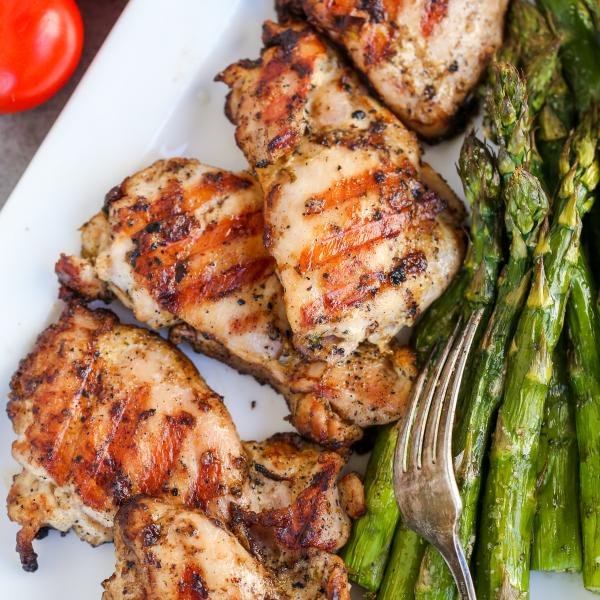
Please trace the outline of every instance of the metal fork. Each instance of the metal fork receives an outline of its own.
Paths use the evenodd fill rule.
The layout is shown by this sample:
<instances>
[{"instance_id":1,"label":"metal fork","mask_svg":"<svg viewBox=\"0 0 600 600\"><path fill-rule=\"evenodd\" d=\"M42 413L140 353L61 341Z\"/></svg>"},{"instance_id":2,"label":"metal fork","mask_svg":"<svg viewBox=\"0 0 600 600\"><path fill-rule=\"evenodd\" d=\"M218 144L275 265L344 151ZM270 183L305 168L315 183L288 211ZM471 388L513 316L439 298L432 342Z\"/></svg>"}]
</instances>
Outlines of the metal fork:
<instances>
[{"instance_id":1,"label":"metal fork","mask_svg":"<svg viewBox=\"0 0 600 600\"><path fill-rule=\"evenodd\" d=\"M451 445L453 424L458 395L467 357L483 313L482 309L474 312L465 325L459 321L451 337L440 351L434 351L414 385L408 416L401 427L396 448L394 466L394 491L405 524L428 541L440 551L452 573L462 600L475 600L476 596L469 568L458 534L459 517L462 511L462 504L454 474Z\"/></svg>"}]
</instances>

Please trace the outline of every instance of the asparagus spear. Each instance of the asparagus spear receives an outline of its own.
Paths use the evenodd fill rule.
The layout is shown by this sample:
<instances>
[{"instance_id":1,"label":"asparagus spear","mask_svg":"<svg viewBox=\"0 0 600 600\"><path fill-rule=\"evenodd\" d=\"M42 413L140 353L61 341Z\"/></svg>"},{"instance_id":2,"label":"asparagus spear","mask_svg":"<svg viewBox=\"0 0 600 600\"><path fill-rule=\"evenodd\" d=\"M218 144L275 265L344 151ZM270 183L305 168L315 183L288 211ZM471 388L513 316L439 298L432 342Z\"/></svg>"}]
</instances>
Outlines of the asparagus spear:
<instances>
[{"instance_id":1,"label":"asparagus spear","mask_svg":"<svg viewBox=\"0 0 600 600\"><path fill-rule=\"evenodd\" d=\"M596 302L596 292L584 255L580 253L573 273L571 294L567 311L567 315L571 345L569 368L570 378L576 401L576 424L579 452L580 486L584 560L583 567L584 585L589 589L596 592L600 591L600 565L597 560L600 555L600 357L600 319Z\"/></svg>"},{"instance_id":2,"label":"asparagus spear","mask_svg":"<svg viewBox=\"0 0 600 600\"><path fill-rule=\"evenodd\" d=\"M507 207L505 215L506 229L511 242L509 259L500 276L497 301L479 348L466 404L467 409L456 433L456 476L463 504L459 533L468 559L472 552L474 541L481 480L481 471L495 412L500 402L504 385L505 358L516 320L529 288L529 267L541 224L549 210L547 199L538 180L519 166L508 183L504 194ZM454 581L441 556L433 547L427 547L415 589L415 598L452 600L455 594Z\"/></svg>"},{"instance_id":3,"label":"asparagus spear","mask_svg":"<svg viewBox=\"0 0 600 600\"><path fill-rule=\"evenodd\" d=\"M504 183L509 179L513 171L519 166L527 164L531 172L538 178L542 176L541 160L532 142L532 120L530 108L527 99L528 95L527 86L512 64L504 62L495 62L490 69L490 88L486 103L486 112L493 123L501 147L499 151L498 167ZM536 89L542 85L543 77L535 80ZM541 90L538 95L542 96Z\"/></svg>"},{"instance_id":4,"label":"asparagus spear","mask_svg":"<svg viewBox=\"0 0 600 600\"><path fill-rule=\"evenodd\" d=\"M600 45L598 41L597 34L589 18L589 12L581 4L579 0L537 0L545 11L548 19L557 31L562 40L561 53L562 62L568 82L573 90L579 112L583 114L591 104L600 100L600 62L598 58L600 54Z\"/></svg>"},{"instance_id":5,"label":"asparagus spear","mask_svg":"<svg viewBox=\"0 0 600 600\"><path fill-rule=\"evenodd\" d=\"M497 270L501 252L498 244L488 246L483 236L472 234L473 244L461 270L443 294L431 305L417 325L413 334L413 342L419 362L423 363L437 344L447 339L451 334L462 307L462 299L467 298L467 310L473 310L481 303L486 304L490 300L486 297L494 290L494 282L490 274ZM481 226L496 229L496 210L495 206L491 214L483 215L474 214L475 221L471 229ZM468 154L485 151L473 135L467 138L468 143L473 144L473 148L462 152L463 161L472 161L476 158L466 158ZM482 192L474 189L479 183L480 177L474 177L472 182L467 184L467 200L472 204ZM471 177L468 164L459 165L459 173L466 178ZM491 171L485 177L497 187ZM495 169L494 164L487 159L483 162L487 164L488 169ZM479 289L478 281L481 276L485 289ZM497 231L490 239L500 239ZM491 194L498 195L498 189L492 189ZM477 273L478 269L486 269L487 273ZM482 207L483 212L491 210L491 207ZM488 256L484 258L484 252L488 252Z\"/></svg>"},{"instance_id":6,"label":"asparagus spear","mask_svg":"<svg viewBox=\"0 0 600 600\"><path fill-rule=\"evenodd\" d=\"M481 306L489 306L494 299L498 270L502 257L501 240L502 230L501 226L500 181L495 161L486 145L477 138L473 132L464 139L459 158L458 169L467 201L472 208L470 229L471 233L471 244L464 262L464 267L469 276L469 280L464 291L465 305L464 311L467 318Z\"/></svg>"},{"instance_id":7,"label":"asparagus spear","mask_svg":"<svg viewBox=\"0 0 600 600\"><path fill-rule=\"evenodd\" d=\"M516 0L511 3L509 14L509 18L508 33L509 39L514 38L519 49L518 53L510 62L516 64L519 59L524 62L528 62L538 54L538 49L546 46L554 41L554 36L544 16L535 6L528 2L523 0Z\"/></svg>"},{"instance_id":8,"label":"asparagus spear","mask_svg":"<svg viewBox=\"0 0 600 600\"><path fill-rule=\"evenodd\" d=\"M583 3L577 0L538 0L562 40L561 57L567 79L574 93L574 102L580 115L585 113L591 102L598 102L600 98L600 36L598 29L598 16L600 12L600 3L596 0L585 0ZM592 262L596 276L600 274L600 239L597 234L600 230L600 209L597 205L589 216L587 229L593 233L587 239L590 247Z\"/></svg>"},{"instance_id":9,"label":"asparagus spear","mask_svg":"<svg viewBox=\"0 0 600 600\"><path fill-rule=\"evenodd\" d=\"M417 325L413 333L413 342L419 364L424 363L436 345L449 337L452 332L461 309L461 302L470 277L468 271L464 269L458 273L445 291L427 310Z\"/></svg>"},{"instance_id":10,"label":"asparagus spear","mask_svg":"<svg viewBox=\"0 0 600 600\"><path fill-rule=\"evenodd\" d=\"M546 402L544 420L540 436L540 445L537 470L538 474L537 511L534 521L534 540L532 548L531 568L535 570L548 571L580 571L582 564L581 531L577 504L579 496L578 485L578 455L574 421L574 408L568 382L566 367L566 347L561 338L553 357L554 370Z\"/></svg>"},{"instance_id":11,"label":"asparagus spear","mask_svg":"<svg viewBox=\"0 0 600 600\"><path fill-rule=\"evenodd\" d=\"M426 542L416 533L401 524L397 529L395 534L389 561L381 586L377 595L377 600L407 600L413 597L413 586L418 574Z\"/></svg>"},{"instance_id":12,"label":"asparagus spear","mask_svg":"<svg viewBox=\"0 0 600 600\"><path fill-rule=\"evenodd\" d=\"M532 526L535 508L536 469L540 430L543 418L545 400L552 373L552 355L562 329L574 258L578 247L582 216L593 204L593 191L598 181L598 166L595 156L598 134L598 116L595 108L585 118L567 144L562 160L566 174L562 180L557 196L558 201L549 231L543 231L537 246L533 280L526 304L521 314L509 353L505 392L498 419L490 457L490 470L486 486L479 537L479 550L477 560L477 589L480 600L489 598L528 597Z\"/></svg>"},{"instance_id":13,"label":"asparagus spear","mask_svg":"<svg viewBox=\"0 0 600 600\"><path fill-rule=\"evenodd\" d=\"M528 105L532 115L536 115L544 105L550 88L550 83L556 74L559 63L558 54L560 46L558 42L554 41L539 50L529 61L524 63L524 72L527 89L528 101Z\"/></svg>"},{"instance_id":14,"label":"asparagus spear","mask_svg":"<svg viewBox=\"0 0 600 600\"><path fill-rule=\"evenodd\" d=\"M597 18L600 13L600 3L596 0L586 0L583 4L574 0L539 0L564 42L562 49L562 60L569 83L574 92L574 102L580 114L584 114L591 101L600 101L600 37ZM589 225L585 228L590 231L587 241L590 247L590 256L595 275L600 275L600 237L600 207L596 206L588 218Z\"/></svg>"},{"instance_id":15,"label":"asparagus spear","mask_svg":"<svg viewBox=\"0 0 600 600\"><path fill-rule=\"evenodd\" d=\"M543 15L532 5L528 2L523 0L512 0L508 11L505 37L503 45L497 54L497 60L518 65L520 57L526 60L537 54L537 50L532 52L531 47L540 48L553 42L554 37ZM485 86L489 91L489 76Z\"/></svg>"},{"instance_id":16,"label":"asparagus spear","mask_svg":"<svg viewBox=\"0 0 600 600\"><path fill-rule=\"evenodd\" d=\"M460 154L458 168L465 191L467 201L473 208L471 224L471 244L462 269L445 292L431 306L423 317L415 330L413 339L419 362L424 362L436 344L448 338L462 309L462 298L467 300L464 310L468 319L469 312L491 302L495 289L495 278L501 258L500 237L498 210L499 183L493 158L485 146L471 133L465 140ZM480 200L487 195L490 201L485 203ZM477 172L480 167L484 172Z\"/></svg>"},{"instance_id":17,"label":"asparagus spear","mask_svg":"<svg viewBox=\"0 0 600 600\"><path fill-rule=\"evenodd\" d=\"M458 170L468 203L474 208L471 215L471 244L464 262L464 268L471 276L465 288L462 311L465 322L469 319L472 313L480 308L485 308L485 313L473 341L474 348L478 345L483 330L493 307L496 292L498 271L503 258L502 243L503 232L501 215L502 211L500 199L500 179L495 160L485 144L471 132L464 140L459 159ZM463 389L459 396L456 411L456 422L461 420L465 402L465 390L469 389L468 381L472 372L473 352L467 359L466 373L463 380Z\"/></svg>"},{"instance_id":18,"label":"asparagus spear","mask_svg":"<svg viewBox=\"0 0 600 600\"><path fill-rule=\"evenodd\" d=\"M393 491L393 461L398 429L396 425L391 425L382 429L377 438L367 466L364 485L367 513L354 522L351 535L341 554L346 564L351 580L369 591L377 591L380 585L394 531L399 518L399 511Z\"/></svg>"},{"instance_id":19,"label":"asparagus spear","mask_svg":"<svg viewBox=\"0 0 600 600\"><path fill-rule=\"evenodd\" d=\"M560 70L560 62L549 86L545 104L538 116L536 122L536 143L542 158L544 175L550 191L553 191L560 178L558 167L560 155L569 131L572 127L574 122L574 109L572 96Z\"/></svg>"},{"instance_id":20,"label":"asparagus spear","mask_svg":"<svg viewBox=\"0 0 600 600\"><path fill-rule=\"evenodd\" d=\"M494 299L497 275L501 258L501 227L499 198L500 194L499 177L493 157L487 147L471 133L465 140L461 149L458 168L463 184L466 197L472 208L471 225L471 245L464 264L465 279L464 284L464 310L466 315L482 306L490 306ZM385 600L395 598L412 598L415 580L425 544L418 536L408 529L400 527L394 541L394 548L386 569L384 579L378 598ZM401 563L408 555L413 568L405 571ZM456 298L455 303L459 306L461 298Z\"/></svg>"},{"instance_id":21,"label":"asparagus spear","mask_svg":"<svg viewBox=\"0 0 600 600\"><path fill-rule=\"evenodd\" d=\"M527 103L526 88L516 69L510 62L494 62L490 67L490 85L485 104L485 113L493 125L497 141L504 147L499 166L500 175L506 180L516 167L524 163L531 145L530 140L531 120Z\"/></svg>"},{"instance_id":22,"label":"asparagus spear","mask_svg":"<svg viewBox=\"0 0 600 600\"><path fill-rule=\"evenodd\" d=\"M537 117L536 128L536 145L543 160L542 168L545 180L552 182L559 181L557 166L559 156L569 131L573 124L573 103L571 93L563 77L561 63L557 55L560 46L559 41L551 31L544 16L535 6L522 0L511 2L508 18L507 33L503 47L498 56L502 61L509 62L523 69L525 73L529 105L532 116ZM510 47L507 53L503 50L506 46Z\"/></svg>"}]
</instances>

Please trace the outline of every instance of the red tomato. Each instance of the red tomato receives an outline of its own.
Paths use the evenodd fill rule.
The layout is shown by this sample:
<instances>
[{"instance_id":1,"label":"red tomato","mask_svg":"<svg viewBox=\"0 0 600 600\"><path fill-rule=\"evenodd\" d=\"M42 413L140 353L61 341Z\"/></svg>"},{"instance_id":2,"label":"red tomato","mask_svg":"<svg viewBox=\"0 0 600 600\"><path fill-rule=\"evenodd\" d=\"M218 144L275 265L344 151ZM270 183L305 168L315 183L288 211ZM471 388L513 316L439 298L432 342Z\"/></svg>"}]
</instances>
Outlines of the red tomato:
<instances>
[{"instance_id":1,"label":"red tomato","mask_svg":"<svg viewBox=\"0 0 600 600\"><path fill-rule=\"evenodd\" d=\"M83 26L81 16L74 0L0 0L0 112L14 112L28 109L40 104L52 96L65 84L78 64L81 53L83 40Z\"/></svg>"}]
</instances>

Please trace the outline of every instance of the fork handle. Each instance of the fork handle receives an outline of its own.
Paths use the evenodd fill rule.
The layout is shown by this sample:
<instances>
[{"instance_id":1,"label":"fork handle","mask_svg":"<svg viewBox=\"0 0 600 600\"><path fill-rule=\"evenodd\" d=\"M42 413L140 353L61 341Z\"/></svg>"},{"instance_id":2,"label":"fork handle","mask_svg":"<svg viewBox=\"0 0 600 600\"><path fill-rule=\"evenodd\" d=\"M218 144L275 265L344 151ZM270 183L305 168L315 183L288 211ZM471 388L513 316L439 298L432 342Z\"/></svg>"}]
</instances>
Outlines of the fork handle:
<instances>
[{"instance_id":1,"label":"fork handle","mask_svg":"<svg viewBox=\"0 0 600 600\"><path fill-rule=\"evenodd\" d=\"M452 538L451 543L446 545L441 553L449 568L452 574L459 592L460 600L476 600L476 596L472 578L462 545L456 534Z\"/></svg>"}]
</instances>

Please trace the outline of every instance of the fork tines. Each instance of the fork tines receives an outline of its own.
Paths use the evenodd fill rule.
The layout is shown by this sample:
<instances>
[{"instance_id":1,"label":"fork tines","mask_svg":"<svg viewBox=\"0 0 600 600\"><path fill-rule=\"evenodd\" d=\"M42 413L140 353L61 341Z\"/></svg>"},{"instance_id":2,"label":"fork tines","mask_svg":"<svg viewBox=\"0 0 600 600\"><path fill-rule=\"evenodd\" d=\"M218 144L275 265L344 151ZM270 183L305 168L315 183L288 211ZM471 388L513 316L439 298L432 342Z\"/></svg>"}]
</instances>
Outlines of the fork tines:
<instances>
[{"instance_id":1,"label":"fork tines","mask_svg":"<svg viewBox=\"0 0 600 600\"><path fill-rule=\"evenodd\" d=\"M434 463L452 450L450 446L456 403L468 354L483 313L483 309L474 312L464 327L462 318L458 321L452 334L443 347L434 349L415 383L411 397L409 412L401 428L396 457L404 472L410 469L409 461L413 461L412 466L421 469L423 465L423 458Z\"/></svg>"}]
</instances>

